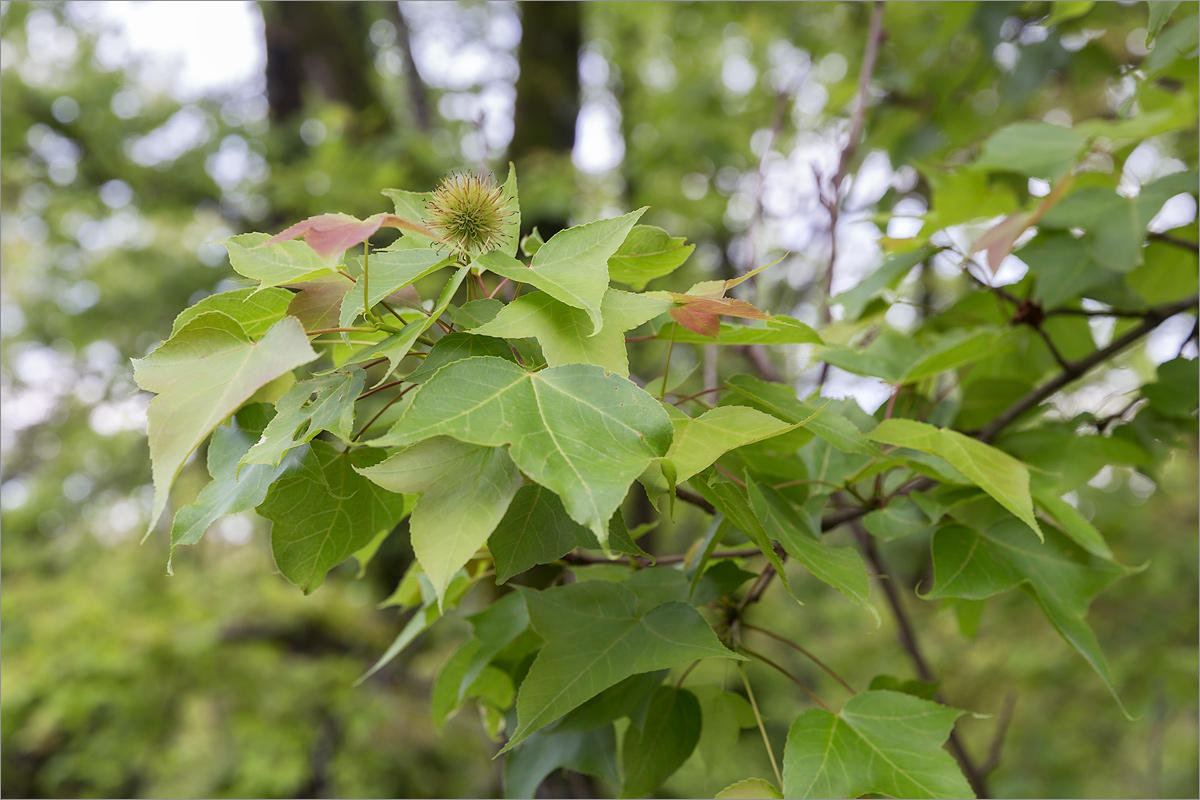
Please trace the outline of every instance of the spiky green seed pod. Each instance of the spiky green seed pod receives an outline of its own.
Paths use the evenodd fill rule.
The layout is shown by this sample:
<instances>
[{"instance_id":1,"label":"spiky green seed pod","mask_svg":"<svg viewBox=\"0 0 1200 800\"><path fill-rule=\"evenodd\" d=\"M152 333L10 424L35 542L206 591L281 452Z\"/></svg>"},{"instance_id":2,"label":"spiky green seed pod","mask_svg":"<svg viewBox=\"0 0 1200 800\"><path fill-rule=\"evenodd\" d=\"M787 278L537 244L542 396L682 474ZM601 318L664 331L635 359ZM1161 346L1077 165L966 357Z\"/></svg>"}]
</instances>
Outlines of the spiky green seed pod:
<instances>
[{"instance_id":1,"label":"spiky green seed pod","mask_svg":"<svg viewBox=\"0 0 1200 800\"><path fill-rule=\"evenodd\" d=\"M494 182L491 176L482 176L472 173L455 173L445 178L432 194L426 205L425 224L437 234L445 244L464 256L473 256L492 251L499 247L507 237L501 228L511 213L506 210L502 191Z\"/></svg>"}]
</instances>

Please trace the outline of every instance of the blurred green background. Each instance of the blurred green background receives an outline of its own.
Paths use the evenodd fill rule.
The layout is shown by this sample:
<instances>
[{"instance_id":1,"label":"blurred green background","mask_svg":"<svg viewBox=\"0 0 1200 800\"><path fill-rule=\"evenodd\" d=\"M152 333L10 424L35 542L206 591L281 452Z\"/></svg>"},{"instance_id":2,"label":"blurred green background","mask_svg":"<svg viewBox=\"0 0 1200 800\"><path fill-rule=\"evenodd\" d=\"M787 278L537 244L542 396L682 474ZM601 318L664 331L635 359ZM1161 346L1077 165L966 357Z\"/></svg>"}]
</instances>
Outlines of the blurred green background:
<instances>
[{"instance_id":1,"label":"blurred green background","mask_svg":"<svg viewBox=\"0 0 1200 800\"><path fill-rule=\"evenodd\" d=\"M167 535L163 526L139 547L151 497L143 396L133 387L128 361L154 347L184 305L234 286L219 238L247 230L272 230L328 210L363 216L390 209L381 188L430 189L448 169L518 166L524 222L548 236L567 225L649 204L648 221L699 245L673 284L726 275L792 253L758 288L760 305L816 323L819 296L813 286L829 256L828 218L817 196L818 175L832 175L856 84L870 6L846 3L0 3L0 321L2 362L0 793L12 797L279 797L496 796L501 766L478 718L460 713L439 737L429 720L428 690L466 625L453 617L359 688L352 685L403 627L396 609L378 610L412 556L397 535L360 579L351 562L307 598L274 573L264 524L250 514L223 519L165 575ZM1191 797L1197 796L1197 457L1194 436L1159 475L1105 470L1078 494L1122 561L1149 566L1100 597L1089 616L1135 721L1125 720L1099 681L1018 593L990 601L975 640L961 637L953 611L908 600L951 702L985 715L962 723L969 748L985 761L998 716L1013 711L991 783L996 796ZM1065 122L1114 113L1131 91L1121 73L1146 54L1146 3L991 3L891 3L853 188L838 226L838 276L846 288L881 261L880 236L897 236L928 209L928 188L914 168L951 162L1006 122L1034 118ZM794 623L853 684L881 673L913 677L888 621L874 634L865 614L813 592L802 612L769 595L761 614ZM678 796L708 796L752 770L770 774L756 731L749 730L721 768L708 772L694 757L663 789ZM777 746L804 701L777 673L751 668ZM1196 164L1196 135L1157 138L1124 167L1143 181L1175 159ZM914 586L925 571L923 542L901 542L888 557ZM879 385L839 372L827 391L878 405ZM547 796L602 794L613 788L556 773L543 789ZM819 688L827 678L769 641L758 646ZM207 480L198 456L178 480L175 501L185 504ZM782 367L804 394L815 374L798 351ZM1170 327L1147 349L1174 351L1187 332ZM1084 15L1047 27L1054 6L1086 6ZM1173 206L1174 224L1195 227L1195 203ZM690 519L653 534L665 553ZM1174 18L1193 23L1196 3L1183 3Z\"/></svg>"}]
</instances>

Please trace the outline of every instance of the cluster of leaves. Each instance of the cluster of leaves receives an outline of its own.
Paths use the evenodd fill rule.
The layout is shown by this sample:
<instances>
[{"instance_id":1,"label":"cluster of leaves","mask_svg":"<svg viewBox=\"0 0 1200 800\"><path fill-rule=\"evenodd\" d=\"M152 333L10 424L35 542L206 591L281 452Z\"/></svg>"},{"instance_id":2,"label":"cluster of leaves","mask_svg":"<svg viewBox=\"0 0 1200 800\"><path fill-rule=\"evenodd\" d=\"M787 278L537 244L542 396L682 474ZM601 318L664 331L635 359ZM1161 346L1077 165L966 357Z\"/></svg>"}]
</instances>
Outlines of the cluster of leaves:
<instances>
[{"instance_id":1,"label":"cluster of leaves","mask_svg":"<svg viewBox=\"0 0 1200 800\"><path fill-rule=\"evenodd\" d=\"M1047 414L1052 395L1197 301L1195 243L1151 237L1147 225L1170 197L1196 191L1196 172L1171 173L1127 196L1113 173L1085 168L1095 154L1121 160L1143 139L1192 125L1196 93L1180 93L1191 105L1156 107L1150 92L1139 115L1066 127L1020 122L990 135L969 165L926 175L934 189L924 235L904 242L874 274L833 301L843 307L842 321L819 334L800 321L728 295L755 273L674 292L644 290L685 263L692 247L659 228L637 224L644 210L522 240L515 170L490 198L483 239L447 236L453 214L428 224L432 194L388 189L395 210L362 220L336 213L311 218L275 236L251 232L225 241L233 269L256 285L207 297L178 316L168 340L134 365L138 385L157 394L148 409L155 495L152 529L167 507L169 489L188 457L207 439L210 485L173 517L172 548L196 542L220 515L253 509L272 522L271 547L280 573L308 593L347 558L367 564L387 536L406 526L417 560L386 603L416 611L372 671L385 665L481 582L499 586L494 603L468 618L474 631L441 672L432 696L438 725L469 701L478 705L490 734L504 741L506 794L527 797L558 766L606 778L630 798L651 793L693 753L715 764L742 727L764 726L754 698L688 678L696 661L764 659L743 644L744 615L775 577L792 594L785 560L874 615L868 566L879 569L874 542L927 539L933 576L921 596L954 604L968 636L988 597L1021 588L1117 696L1107 662L1085 618L1092 598L1132 568L1121 563L1069 494L1107 465L1127 464L1149 472L1195 431L1197 361L1179 357L1162 364L1126 413L1110 417ZM775 780L748 779L720 796L969 796L973 787L944 746L961 711L943 705L935 687L880 678L835 711L821 699L792 722ZM812 345L826 364L889 383L892 399L872 417L852 403L800 398L788 384L740 374L689 392L690 375L670 372L677 347ZM949 249L934 233L984 216L1002 217L958 256L983 253L993 269L1016 248L1030 273L1005 289L975 286L903 334L882 324L889 294L913 271ZM645 528L628 528L621 508L631 494L643 494L669 519L685 501L712 518L683 554L649 554L637 543ZM628 343L667 346L663 374L647 381L630 374ZM1119 318L1111 343L1098 345L1088 323L1092 314ZM824 533L845 524L859 533L859 549L833 546ZM387 225L404 232L391 246L371 251L367 239ZM1163 51L1164 71L1189 54L1186 42ZM983 192L1000 198L984 212L960 199ZM1018 189L1032 178L1051 184L1044 198ZM439 190L436 208L455 203L453 179Z\"/></svg>"}]
</instances>

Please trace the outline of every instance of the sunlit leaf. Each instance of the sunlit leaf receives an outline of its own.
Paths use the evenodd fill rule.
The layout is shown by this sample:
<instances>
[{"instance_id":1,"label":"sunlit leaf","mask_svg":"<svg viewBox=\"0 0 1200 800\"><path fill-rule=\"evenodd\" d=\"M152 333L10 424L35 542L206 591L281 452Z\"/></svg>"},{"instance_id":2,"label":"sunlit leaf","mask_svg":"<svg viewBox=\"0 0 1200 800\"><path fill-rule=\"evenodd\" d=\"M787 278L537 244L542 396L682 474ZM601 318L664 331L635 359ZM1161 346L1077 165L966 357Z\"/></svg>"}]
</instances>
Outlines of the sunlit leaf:
<instances>
[{"instance_id":1,"label":"sunlit leaf","mask_svg":"<svg viewBox=\"0 0 1200 800\"><path fill-rule=\"evenodd\" d=\"M290 449L310 441L322 431L329 430L343 440L350 440L356 401L364 383L365 375L361 369L298 382L276 402L276 415L262 432L261 438L242 458L242 464L260 464L277 465Z\"/></svg>"},{"instance_id":2,"label":"sunlit leaf","mask_svg":"<svg viewBox=\"0 0 1200 800\"><path fill-rule=\"evenodd\" d=\"M684 237L672 237L664 230L655 226L638 225L633 228L619 248L608 260L609 273L612 280L628 285L638 291L643 290L648 282L671 273L685 262L696 245L686 245Z\"/></svg>"},{"instance_id":3,"label":"sunlit leaf","mask_svg":"<svg viewBox=\"0 0 1200 800\"><path fill-rule=\"evenodd\" d=\"M148 530L152 530L166 506L169 489L187 457L226 416L250 398L260 387L317 357L298 321L288 316L273 325L257 342L251 340L240 324L226 313L212 311L201 314L186 322L168 341L143 358L134 361L134 377L141 389L158 393L148 408L148 429L155 497Z\"/></svg>"}]
</instances>

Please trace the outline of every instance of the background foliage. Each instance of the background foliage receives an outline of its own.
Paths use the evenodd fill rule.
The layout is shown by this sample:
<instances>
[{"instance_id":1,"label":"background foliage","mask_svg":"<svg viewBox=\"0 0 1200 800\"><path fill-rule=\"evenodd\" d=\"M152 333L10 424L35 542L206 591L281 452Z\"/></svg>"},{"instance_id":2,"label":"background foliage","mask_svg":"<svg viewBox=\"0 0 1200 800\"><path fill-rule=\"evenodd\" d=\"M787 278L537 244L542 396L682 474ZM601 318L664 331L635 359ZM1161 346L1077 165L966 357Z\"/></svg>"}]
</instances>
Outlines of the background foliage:
<instances>
[{"instance_id":1,"label":"background foliage","mask_svg":"<svg viewBox=\"0 0 1200 800\"><path fill-rule=\"evenodd\" d=\"M264 523L248 514L225 519L163 575L164 528L141 549L134 544L151 511L143 409L126 366L166 336L177 311L211 292L236 288L218 238L247 230L274 231L314 213L387 211L381 188L429 189L448 168L516 162L524 223L548 237L569 225L650 205L643 220L697 245L690 261L655 289L732 276L791 252L744 296L771 310L822 323L825 272L831 259L829 188L853 106L872 6L847 4L603 4L548 6L545 14L508 4L261 4L268 65L263 85L189 102L152 92L106 55L99 20L71 4L4 4L0 158L3 223L3 701L3 793L19 796L463 796L501 792L485 717L463 711L438 734L429 717L434 678L470 630L463 617L492 599L475 590L460 610L356 689L352 687L405 623L385 601L412 559L404 537L392 536L360 580L351 561L308 598L274 575ZM838 214L834 294L851 290L825 339L850 345L869 323L909 332L924 308L953 308L1002 327L1014 310L977 291L946 252L915 273L884 258L909 237L972 221L949 242L960 250L1013 208L1037 209L1040 173L1027 148L983 150L982 162L1027 173L972 181L946 170L975 159L987 138L1012 121L1043 120L1103 135L1110 143L1075 186L1140 187L1197 167L1195 3L888 4L861 142L846 167L854 180ZM1020 593L991 599L972 639L970 609L915 601L909 589L928 586L928 534L880 544L951 705L990 715L958 723L967 749L988 761L999 723L1010 720L990 782L996 796L1194 796L1197 790L1195 372L1161 372L1158 362L1197 355L1187 314L1060 400L1065 420L1088 408L1126 439L1169 458L1155 464L1067 452L1074 433L1004 446L1052 472L1071 459L1104 468L1077 481L1076 498L1123 564L1149 565L1099 596L1088 615L1133 722L1125 720L1101 682ZM1042 220L1047 232L1096 223L1094 257L1050 298L1080 310L1079 293L1124 309L1131 289L1153 305L1196 291L1195 250L1152 239L1137 270L1103 237L1126 211L1098 203ZM878 675L918 677L897 645L891 617L871 636L871 617L810 581L792 580L803 613L799 636L859 688ZM759 734L747 728L719 764L694 755L660 790L664 795L709 796L748 772L771 777ZM807 396L822 374L802 346L771 362L755 351L726 348L720 363L700 349L691 380L773 369ZM812 703L782 676L756 663L748 668L778 751L792 720ZM1046 325L1071 360L1134 323L1061 316ZM889 389L855 376L857 353L848 348L824 383L828 395L855 393L874 413ZM683 510L638 543L658 553L681 552L698 535L699 513ZM1033 327L1016 325L1004 340L1022 372L1056 367ZM756 646L826 696L838 687L782 645L763 639ZM576 117L612 127L623 159L597 164L595 140L576 141ZM1172 239L1196 242L1195 204L1186 185L1161 197L1174 204ZM615 791L612 784L558 771L542 791L579 796ZM975 426L1009 403L1013 386L977 384ZM795 604L777 585L760 600L761 619L793 619ZM632 350L632 373L660 376L666 343ZM176 484L179 505L197 494L208 478L198 457ZM896 395L896 415L911 416L935 398L912 390ZM1156 372L1163 390L1114 420ZM1061 260L1032 249L1024 262L1040 278ZM737 678L706 666L695 675L734 687ZM486 67L444 67L464 52ZM1008 378L1013 365L963 381ZM1147 31L1167 17L1171 19L1148 50ZM1014 259L999 274L1011 282L1023 269ZM648 507L629 507L630 523L648 518Z\"/></svg>"}]
</instances>

